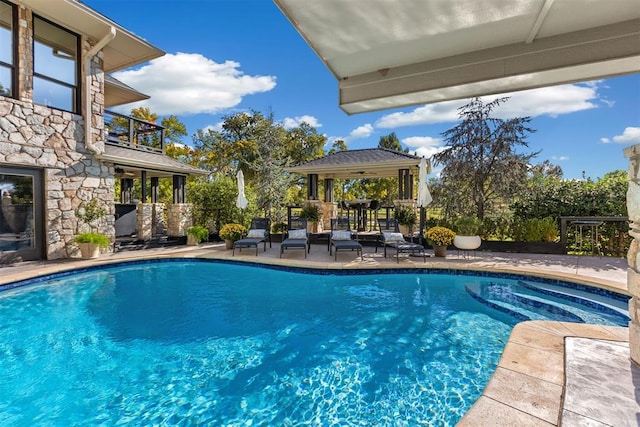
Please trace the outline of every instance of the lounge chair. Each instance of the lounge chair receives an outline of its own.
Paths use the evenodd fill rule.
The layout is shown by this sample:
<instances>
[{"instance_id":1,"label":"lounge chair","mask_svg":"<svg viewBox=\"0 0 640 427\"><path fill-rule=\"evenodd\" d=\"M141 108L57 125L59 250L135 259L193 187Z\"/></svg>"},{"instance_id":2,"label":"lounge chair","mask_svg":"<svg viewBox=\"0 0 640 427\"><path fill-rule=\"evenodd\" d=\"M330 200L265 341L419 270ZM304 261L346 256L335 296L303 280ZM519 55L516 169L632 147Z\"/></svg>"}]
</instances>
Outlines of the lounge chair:
<instances>
[{"instance_id":1,"label":"lounge chair","mask_svg":"<svg viewBox=\"0 0 640 427\"><path fill-rule=\"evenodd\" d=\"M343 251L347 250L352 251L356 251L363 261L362 246L357 240L357 231L350 230L349 222L349 218L336 218L331 220L331 230L329 246L330 256L334 250L335 251L334 260L337 260L337 255L338 251ZM354 236L356 240L352 240Z\"/></svg>"},{"instance_id":2,"label":"lounge chair","mask_svg":"<svg viewBox=\"0 0 640 427\"><path fill-rule=\"evenodd\" d=\"M398 230L397 220L393 219L378 220L379 227L381 234L381 243L384 249L384 256L386 259L387 253L387 247L395 248L397 261L399 264L399 253L406 253L422 255L425 262L427 257L424 246L416 243L406 241L403 236Z\"/></svg>"},{"instance_id":3,"label":"lounge chair","mask_svg":"<svg viewBox=\"0 0 640 427\"><path fill-rule=\"evenodd\" d=\"M256 248L256 257L258 254L258 245L263 242L264 246L264 251L266 251L266 242L269 241L270 249L272 245L270 229L271 222L269 218L253 218L247 235L245 238L238 240L233 243L233 250L232 255L235 255L235 250L237 247L240 251L244 248Z\"/></svg>"},{"instance_id":4,"label":"lounge chair","mask_svg":"<svg viewBox=\"0 0 640 427\"><path fill-rule=\"evenodd\" d=\"M282 242L280 248L280 257L282 257L284 250L291 249L304 249L305 259L310 249L310 244L307 232L307 219L301 218L293 218L289 220L287 235Z\"/></svg>"}]
</instances>

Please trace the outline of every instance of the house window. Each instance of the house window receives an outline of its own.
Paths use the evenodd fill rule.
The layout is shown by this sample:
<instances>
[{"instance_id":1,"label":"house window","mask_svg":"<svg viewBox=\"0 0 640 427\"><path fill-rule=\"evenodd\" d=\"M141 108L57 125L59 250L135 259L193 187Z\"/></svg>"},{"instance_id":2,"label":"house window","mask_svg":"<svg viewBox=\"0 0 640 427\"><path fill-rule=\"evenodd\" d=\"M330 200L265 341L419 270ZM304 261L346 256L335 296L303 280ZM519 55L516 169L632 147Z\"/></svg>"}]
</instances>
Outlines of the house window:
<instances>
[{"instance_id":1,"label":"house window","mask_svg":"<svg viewBox=\"0 0 640 427\"><path fill-rule=\"evenodd\" d=\"M79 93L79 67L78 54L80 50L79 43L79 36L41 18L34 16L33 24L34 44L33 102L76 113L80 111Z\"/></svg>"},{"instance_id":2,"label":"house window","mask_svg":"<svg viewBox=\"0 0 640 427\"><path fill-rule=\"evenodd\" d=\"M15 28L15 8L11 5L0 0L0 96L14 96L15 88L15 75L16 54L14 28Z\"/></svg>"}]
</instances>

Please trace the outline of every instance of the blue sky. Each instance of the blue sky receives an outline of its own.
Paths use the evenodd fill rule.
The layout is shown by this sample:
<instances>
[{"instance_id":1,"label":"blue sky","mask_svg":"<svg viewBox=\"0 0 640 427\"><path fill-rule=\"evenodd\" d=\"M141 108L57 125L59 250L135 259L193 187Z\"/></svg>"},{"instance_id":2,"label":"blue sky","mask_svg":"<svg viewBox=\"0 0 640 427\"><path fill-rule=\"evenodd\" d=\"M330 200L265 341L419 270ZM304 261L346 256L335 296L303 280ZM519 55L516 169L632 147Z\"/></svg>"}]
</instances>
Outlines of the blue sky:
<instances>
[{"instance_id":1,"label":"blue sky","mask_svg":"<svg viewBox=\"0 0 640 427\"><path fill-rule=\"evenodd\" d=\"M349 116L339 108L337 81L271 0L83 0L86 4L166 52L165 56L132 69L115 73L114 77L153 97L142 104L161 116L175 114L186 124L189 136L185 141L188 145L197 129L219 128L224 116L243 111L256 110L265 114L272 110L276 120L290 127L304 120L329 138L329 146L335 139L344 139L350 149L376 147L380 137L394 132L405 146L419 155L430 156L444 146L440 133L454 126L457 120L457 110L466 100L441 103ZM622 151L625 147L640 143L640 73L602 80L564 85L510 94L511 98L496 114L502 117L532 116L531 127L537 130L528 139L530 151L541 151L535 163L547 160L562 167L565 178L601 177L609 171L628 168ZM130 104L117 110L125 113L138 105Z\"/></svg>"}]
</instances>

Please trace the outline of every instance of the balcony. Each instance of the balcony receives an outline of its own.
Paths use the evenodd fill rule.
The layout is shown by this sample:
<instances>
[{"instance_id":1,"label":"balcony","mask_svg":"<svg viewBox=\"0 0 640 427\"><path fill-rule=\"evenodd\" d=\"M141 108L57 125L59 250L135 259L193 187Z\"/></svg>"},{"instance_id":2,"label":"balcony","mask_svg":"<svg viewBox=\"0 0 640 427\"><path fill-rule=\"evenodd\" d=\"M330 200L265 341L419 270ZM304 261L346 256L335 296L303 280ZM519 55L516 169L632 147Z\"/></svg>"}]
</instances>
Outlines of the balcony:
<instances>
[{"instance_id":1,"label":"balcony","mask_svg":"<svg viewBox=\"0 0 640 427\"><path fill-rule=\"evenodd\" d=\"M107 144L117 145L141 151L157 153L164 153L165 128L157 124L105 110L104 116L106 140Z\"/></svg>"}]
</instances>

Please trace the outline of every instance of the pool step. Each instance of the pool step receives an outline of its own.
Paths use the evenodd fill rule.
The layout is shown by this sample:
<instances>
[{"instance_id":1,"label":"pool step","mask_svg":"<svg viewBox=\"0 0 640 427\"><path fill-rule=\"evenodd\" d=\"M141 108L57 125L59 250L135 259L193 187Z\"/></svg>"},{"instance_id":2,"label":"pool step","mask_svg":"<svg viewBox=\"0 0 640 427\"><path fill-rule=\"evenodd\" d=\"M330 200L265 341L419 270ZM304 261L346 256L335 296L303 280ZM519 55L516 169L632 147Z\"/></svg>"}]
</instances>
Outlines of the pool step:
<instances>
[{"instance_id":1,"label":"pool step","mask_svg":"<svg viewBox=\"0 0 640 427\"><path fill-rule=\"evenodd\" d=\"M533 283L520 280L517 284L524 288L542 294L552 296L557 298L587 306L615 316L623 316L628 318L629 314L628 303L628 299L621 298L617 299L608 296L576 289L571 289L557 285L538 283Z\"/></svg>"},{"instance_id":2,"label":"pool step","mask_svg":"<svg viewBox=\"0 0 640 427\"><path fill-rule=\"evenodd\" d=\"M578 315L569 311L558 305L548 302L536 297L514 292L511 287L500 284L490 282L467 284L465 289L472 297L493 308L511 315L520 320L544 320L550 317L557 320L573 322L584 323L584 320Z\"/></svg>"}]
</instances>

